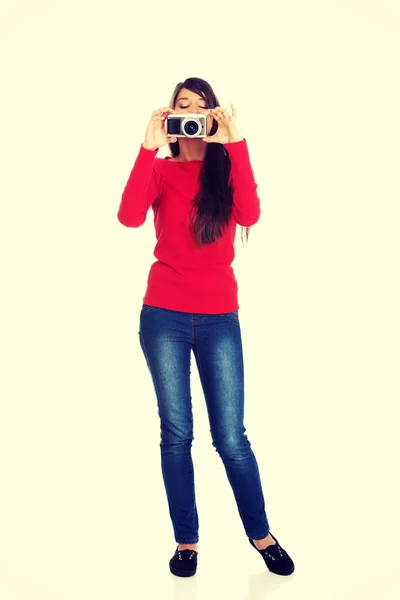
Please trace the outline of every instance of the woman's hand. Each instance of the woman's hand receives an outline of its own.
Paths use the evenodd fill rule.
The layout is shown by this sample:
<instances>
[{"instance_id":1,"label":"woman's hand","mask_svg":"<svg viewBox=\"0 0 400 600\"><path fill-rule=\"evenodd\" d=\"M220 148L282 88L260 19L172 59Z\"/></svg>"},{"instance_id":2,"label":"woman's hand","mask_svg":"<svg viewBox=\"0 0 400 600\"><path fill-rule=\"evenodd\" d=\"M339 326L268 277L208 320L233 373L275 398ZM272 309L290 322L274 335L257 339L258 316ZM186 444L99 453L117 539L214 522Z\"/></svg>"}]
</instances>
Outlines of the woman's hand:
<instances>
[{"instance_id":1,"label":"woman's hand","mask_svg":"<svg viewBox=\"0 0 400 600\"><path fill-rule=\"evenodd\" d=\"M145 135L145 139L143 143L143 147L150 150L155 150L169 143L177 142L177 137L168 135L165 128L165 122L169 114L177 112L170 107L163 107L152 112L150 121L146 129Z\"/></svg>"},{"instance_id":2,"label":"woman's hand","mask_svg":"<svg viewBox=\"0 0 400 600\"><path fill-rule=\"evenodd\" d=\"M237 113L236 109L233 104L231 104L232 112L231 116L227 108L217 107L208 110L208 115L216 120L218 124L217 132L213 135L202 138L204 142L211 143L217 143L226 144L243 140L238 131L235 124Z\"/></svg>"}]
</instances>

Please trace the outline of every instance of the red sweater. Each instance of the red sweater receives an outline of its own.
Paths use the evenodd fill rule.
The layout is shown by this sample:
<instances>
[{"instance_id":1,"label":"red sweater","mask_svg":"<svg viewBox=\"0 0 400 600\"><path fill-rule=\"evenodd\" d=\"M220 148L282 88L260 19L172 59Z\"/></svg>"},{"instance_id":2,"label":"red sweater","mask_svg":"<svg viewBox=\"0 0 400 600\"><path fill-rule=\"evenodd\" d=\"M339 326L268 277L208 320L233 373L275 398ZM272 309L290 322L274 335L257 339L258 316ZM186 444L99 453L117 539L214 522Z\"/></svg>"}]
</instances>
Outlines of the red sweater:
<instances>
[{"instance_id":1,"label":"red sweater","mask_svg":"<svg viewBox=\"0 0 400 600\"><path fill-rule=\"evenodd\" d=\"M183 312L216 314L239 310L237 281L232 267L236 226L250 227L258 221L260 216L260 201L257 195L257 186L251 166L246 139L224 145L231 159L231 180L233 184L233 211L228 227L222 228L223 234L216 243L203 245L198 250L188 230L188 219L193 200L199 188L198 176L204 161L200 160L181 162L170 161L170 156L162 159L156 157L158 150L146 150L142 144L123 192L117 216L119 222L127 227L139 227L145 222L149 207L153 209L155 230L157 241L154 251L156 261L151 265L143 302L154 306Z\"/></svg>"}]
</instances>

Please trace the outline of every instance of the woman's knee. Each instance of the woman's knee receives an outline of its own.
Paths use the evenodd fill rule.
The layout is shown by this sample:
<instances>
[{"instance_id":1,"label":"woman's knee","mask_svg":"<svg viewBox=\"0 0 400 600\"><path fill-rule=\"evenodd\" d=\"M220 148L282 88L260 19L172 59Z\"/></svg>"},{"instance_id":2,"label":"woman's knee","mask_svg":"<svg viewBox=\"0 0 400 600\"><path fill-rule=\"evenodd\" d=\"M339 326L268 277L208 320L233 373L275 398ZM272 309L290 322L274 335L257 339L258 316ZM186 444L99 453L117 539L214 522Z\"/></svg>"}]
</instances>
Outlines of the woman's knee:
<instances>
[{"instance_id":1,"label":"woman's knee","mask_svg":"<svg viewBox=\"0 0 400 600\"><path fill-rule=\"evenodd\" d=\"M164 454L174 454L176 455L190 453L192 445L194 439L193 434L189 434L185 436L171 435L171 432L162 432L161 437L160 446Z\"/></svg>"},{"instance_id":2,"label":"woman's knee","mask_svg":"<svg viewBox=\"0 0 400 600\"><path fill-rule=\"evenodd\" d=\"M241 460L247 458L251 453L252 455L251 444L246 434L242 433L237 435L219 439L220 440L213 440L213 445L220 456L228 460Z\"/></svg>"}]
</instances>

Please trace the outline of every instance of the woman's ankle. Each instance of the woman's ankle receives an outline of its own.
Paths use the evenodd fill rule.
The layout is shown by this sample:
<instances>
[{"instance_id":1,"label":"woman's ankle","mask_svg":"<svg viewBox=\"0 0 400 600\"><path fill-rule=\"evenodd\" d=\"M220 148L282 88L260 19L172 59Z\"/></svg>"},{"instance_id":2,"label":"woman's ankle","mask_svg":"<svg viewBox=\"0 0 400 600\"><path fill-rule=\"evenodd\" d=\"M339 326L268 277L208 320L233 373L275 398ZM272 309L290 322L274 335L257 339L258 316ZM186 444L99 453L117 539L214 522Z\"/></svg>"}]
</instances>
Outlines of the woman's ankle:
<instances>
[{"instance_id":1,"label":"woman's ankle","mask_svg":"<svg viewBox=\"0 0 400 600\"><path fill-rule=\"evenodd\" d=\"M188 549L197 551L198 543L194 544L190 544L178 543L178 548L179 550L183 550Z\"/></svg>"}]
</instances>

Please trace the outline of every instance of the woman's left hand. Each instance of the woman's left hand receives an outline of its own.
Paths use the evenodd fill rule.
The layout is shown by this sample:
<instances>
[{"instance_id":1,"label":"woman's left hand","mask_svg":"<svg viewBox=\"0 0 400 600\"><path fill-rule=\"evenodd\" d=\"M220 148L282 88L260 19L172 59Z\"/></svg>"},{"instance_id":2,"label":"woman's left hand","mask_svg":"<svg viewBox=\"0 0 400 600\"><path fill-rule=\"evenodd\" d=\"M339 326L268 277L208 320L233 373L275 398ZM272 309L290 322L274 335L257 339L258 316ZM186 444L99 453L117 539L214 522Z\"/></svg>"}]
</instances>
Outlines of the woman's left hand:
<instances>
[{"instance_id":1,"label":"woman's left hand","mask_svg":"<svg viewBox=\"0 0 400 600\"><path fill-rule=\"evenodd\" d=\"M202 138L204 142L212 143L214 142L224 144L243 140L238 131L235 124L237 113L236 109L233 104L231 104L232 112L231 116L227 108L217 107L208 110L208 114L216 120L218 124L217 132L213 135Z\"/></svg>"}]
</instances>

